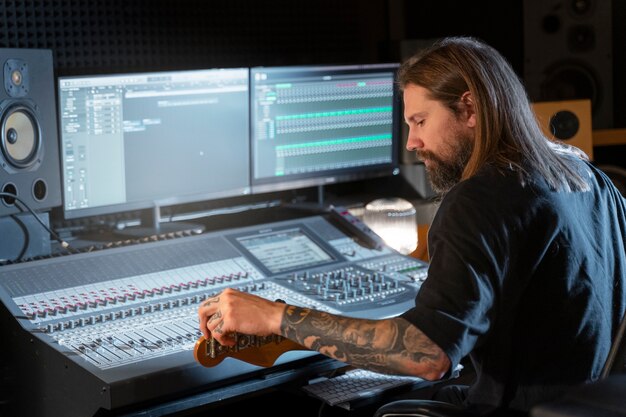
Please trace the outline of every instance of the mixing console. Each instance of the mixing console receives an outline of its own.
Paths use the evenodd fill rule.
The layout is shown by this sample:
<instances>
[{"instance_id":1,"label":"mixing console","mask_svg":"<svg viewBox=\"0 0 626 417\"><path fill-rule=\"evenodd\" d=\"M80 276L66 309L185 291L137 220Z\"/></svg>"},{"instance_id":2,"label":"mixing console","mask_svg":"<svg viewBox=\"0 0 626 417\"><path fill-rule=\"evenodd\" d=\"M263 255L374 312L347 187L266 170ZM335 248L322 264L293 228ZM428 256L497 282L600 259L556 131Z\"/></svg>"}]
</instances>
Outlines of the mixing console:
<instances>
[{"instance_id":1,"label":"mixing console","mask_svg":"<svg viewBox=\"0 0 626 417\"><path fill-rule=\"evenodd\" d=\"M4 306L1 325L10 330L9 357L19 371L18 386L29 385L28 396L42 399L20 401L16 415L47 416L88 416L132 408L133 404L153 402L164 396L175 396L211 389L273 370L229 358L213 368L205 368L195 363L192 350L199 335L197 317L198 303L228 287L293 304L356 317L381 318L400 314L411 306L427 269L422 261L403 256L389 248L369 249L361 246L322 216L306 218L81 254L0 267L0 298ZM307 351L285 353L274 366L288 368L322 355Z\"/></svg>"}]
</instances>

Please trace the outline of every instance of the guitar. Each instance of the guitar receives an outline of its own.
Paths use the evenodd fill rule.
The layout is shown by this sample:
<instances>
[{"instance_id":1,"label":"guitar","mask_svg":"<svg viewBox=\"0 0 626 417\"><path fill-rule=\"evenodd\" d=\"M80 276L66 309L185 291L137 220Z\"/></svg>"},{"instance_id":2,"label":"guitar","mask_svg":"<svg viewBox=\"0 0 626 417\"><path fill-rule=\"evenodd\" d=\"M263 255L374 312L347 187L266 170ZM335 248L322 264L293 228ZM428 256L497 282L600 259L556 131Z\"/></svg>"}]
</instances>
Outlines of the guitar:
<instances>
[{"instance_id":1,"label":"guitar","mask_svg":"<svg viewBox=\"0 0 626 417\"><path fill-rule=\"evenodd\" d=\"M194 357L197 362L206 367L212 367L220 363L227 357L235 358L249 363L254 365L266 367L272 366L278 358L284 353L291 350L308 350L308 349L284 337L278 335L262 336L256 336L235 333L235 346L227 346L219 344L213 337L206 339L203 335L198 339L194 347Z\"/></svg>"}]
</instances>

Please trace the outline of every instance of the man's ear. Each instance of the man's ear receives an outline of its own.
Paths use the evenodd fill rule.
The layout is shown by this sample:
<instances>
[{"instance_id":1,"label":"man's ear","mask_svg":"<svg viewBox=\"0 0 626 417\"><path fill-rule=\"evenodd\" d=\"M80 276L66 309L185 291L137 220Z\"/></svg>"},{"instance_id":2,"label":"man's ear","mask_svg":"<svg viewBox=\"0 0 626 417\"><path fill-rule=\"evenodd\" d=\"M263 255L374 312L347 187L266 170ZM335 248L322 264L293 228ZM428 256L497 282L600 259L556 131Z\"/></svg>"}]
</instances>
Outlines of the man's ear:
<instances>
[{"instance_id":1,"label":"man's ear","mask_svg":"<svg viewBox=\"0 0 626 417\"><path fill-rule=\"evenodd\" d=\"M461 101L463 109L463 114L466 120L467 127L472 128L476 126L476 114L473 97L471 92L467 91L461 96Z\"/></svg>"}]
</instances>

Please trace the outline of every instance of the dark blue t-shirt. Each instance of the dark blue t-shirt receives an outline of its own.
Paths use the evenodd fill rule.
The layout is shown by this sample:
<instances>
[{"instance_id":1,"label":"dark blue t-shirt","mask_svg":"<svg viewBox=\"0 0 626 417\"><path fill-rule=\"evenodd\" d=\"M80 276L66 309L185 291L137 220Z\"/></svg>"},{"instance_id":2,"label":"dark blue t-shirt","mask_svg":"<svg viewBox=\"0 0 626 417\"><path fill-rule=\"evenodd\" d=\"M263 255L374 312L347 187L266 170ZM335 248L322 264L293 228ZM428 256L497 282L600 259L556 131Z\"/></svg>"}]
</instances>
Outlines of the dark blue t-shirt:
<instances>
[{"instance_id":1,"label":"dark blue t-shirt","mask_svg":"<svg viewBox=\"0 0 626 417\"><path fill-rule=\"evenodd\" d=\"M598 378L626 304L625 284L626 278L626 211L623 198L608 177L588 163L580 161L580 169L592 188L586 192L554 192L540 179L532 178L523 187L515 173L505 174L486 167L481 173L454 186L443 199L429 230L429 273L416 298L416 306L402 315L444 350L452 362L452 370L468 354L478 376L468 395L467 404L486 411L500 407L528 411L534 404L557 397L569 386Z\"/></svg>"}]
</instances>

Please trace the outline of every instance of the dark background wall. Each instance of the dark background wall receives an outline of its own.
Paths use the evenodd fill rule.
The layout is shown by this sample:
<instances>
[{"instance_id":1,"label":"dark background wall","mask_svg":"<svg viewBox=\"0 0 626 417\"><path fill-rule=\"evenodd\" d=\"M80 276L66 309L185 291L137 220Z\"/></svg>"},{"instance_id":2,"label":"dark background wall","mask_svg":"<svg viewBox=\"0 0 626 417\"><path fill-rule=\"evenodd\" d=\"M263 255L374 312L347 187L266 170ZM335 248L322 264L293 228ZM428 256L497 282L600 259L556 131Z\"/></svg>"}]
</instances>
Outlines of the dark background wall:
<instances>
[{"instance_id":1,"label":"dark background wall","mask_svg":"<svg viewBox=\"0 0 626 417\"><path fill-rule=\"evenodd\" d=\"M359 1L351 0L334 1L330 0L298 1L287 0L259 1L237 0L216 1L206 0L5 0L0 7L0 47L49 48L54 51L57 73L64 74L193 68L343 62L366 62L380 60L378 43L385 39L387 29L386 2L382 0Z\"/></svg>"},{"instance_id":2,"label":"dark background wall","mask_svg":"<svg viewBox=\"0 0 626 417\"><path fill-rule=\"evenodd\" d=\"M201 67L362 62L394 60L398 58L398 42L405 38L429 38L454 34L470 34L484 38L508 56L521 72L523 44L521 0L503 2L492 0L482 2L375 0L314 0L310 1L272 0L251 1L247 0L214 1L206 0L5 0L0 7L0 47L49 48L53 50L58 74L152 70Z\"/></svg>"}]
</instances>

